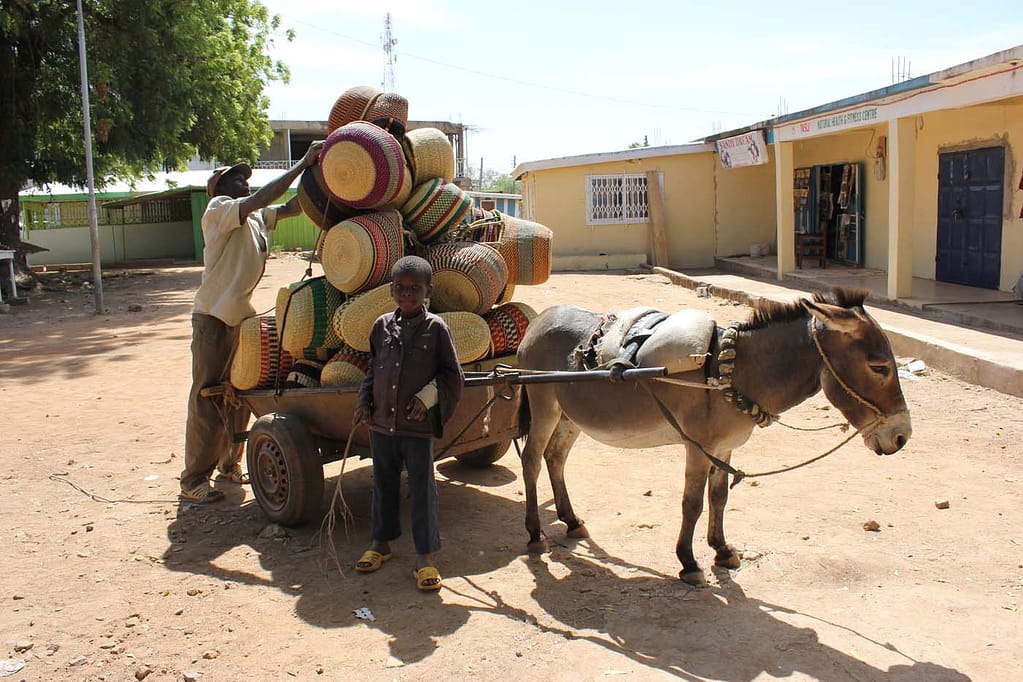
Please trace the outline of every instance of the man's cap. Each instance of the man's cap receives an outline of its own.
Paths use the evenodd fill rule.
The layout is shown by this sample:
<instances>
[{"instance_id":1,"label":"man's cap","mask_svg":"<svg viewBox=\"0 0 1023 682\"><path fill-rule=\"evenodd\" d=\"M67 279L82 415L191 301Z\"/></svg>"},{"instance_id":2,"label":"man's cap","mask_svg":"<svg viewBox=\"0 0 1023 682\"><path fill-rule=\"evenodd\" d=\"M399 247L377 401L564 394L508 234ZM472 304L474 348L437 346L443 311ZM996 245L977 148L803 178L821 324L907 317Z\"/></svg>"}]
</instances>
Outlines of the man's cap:
<instances>
[{"instance_id":1,"label":"man's cap","mask_svg":"<svg viewBox=\"0 0 1023 682\"><path fill-rule=\"evenodd\" d=\"M229 172L238 171L243 174L245 179L251 178L252 170L248 164L244 163L239 163L232 166L223 166L215 169L207 182L207 194L211 197L215 196L216 187L222 176Z\"/></svg>"}]
</instances>

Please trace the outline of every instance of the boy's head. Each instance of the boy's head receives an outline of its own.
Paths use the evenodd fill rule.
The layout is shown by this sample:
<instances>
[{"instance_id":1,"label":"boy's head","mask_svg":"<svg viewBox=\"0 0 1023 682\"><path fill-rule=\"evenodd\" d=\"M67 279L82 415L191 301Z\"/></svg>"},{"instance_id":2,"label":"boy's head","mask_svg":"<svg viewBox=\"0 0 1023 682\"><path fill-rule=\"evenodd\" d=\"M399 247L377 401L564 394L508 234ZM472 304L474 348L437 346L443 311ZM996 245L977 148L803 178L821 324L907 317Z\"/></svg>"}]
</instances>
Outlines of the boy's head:
<instances>
[{"instance_id":1,"label":"boy's head","mask_svg":"<svg viewBox=\"0 0 1023 682\"><path fill-rule=\"evenodd\" d=\"M392 268L392 276L391 291L393 299L403 314L411 313L423 306L425 300L432 292L432 266L424 259L417 256L407 256L398 260Z\"/></svg>"}]
</instances>

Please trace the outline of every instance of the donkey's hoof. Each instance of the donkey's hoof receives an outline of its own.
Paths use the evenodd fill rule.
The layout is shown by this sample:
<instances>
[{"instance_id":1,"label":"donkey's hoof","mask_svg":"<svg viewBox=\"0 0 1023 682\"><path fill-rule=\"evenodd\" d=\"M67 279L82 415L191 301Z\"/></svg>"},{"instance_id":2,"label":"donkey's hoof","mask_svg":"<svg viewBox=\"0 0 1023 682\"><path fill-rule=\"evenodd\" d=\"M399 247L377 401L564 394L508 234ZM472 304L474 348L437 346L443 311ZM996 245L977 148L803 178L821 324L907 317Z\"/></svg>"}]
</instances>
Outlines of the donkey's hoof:
<instances>
[{"instance_id":1,"label":"donkey's hoof","mask_svg":"<svg viewBox=\"0 0 1023 682\"><path fill-rule=\"evenodd\" d=\"M543 537L538 540L529 542L527 546L527 550L529 554L542 554L548 552L549 548L547 541Z\"/></svg>"},{"instance_id":2,"label":"donkey's hoof","mask_svg":"<svg viewBox=\"0 0 1023 682\"><path fill-rule=\"evenodd\" d=\"M741 561L738 554L732 546L727 546L717 551L714 562L716 566L728 569L739 569Z\"/></svg>"},{"instance_id":3,"label":"donkey's hoof","mask_svg":"<svg viewBox=\"0 0 1023 682\"><path fill-rule=\"evenodd\" d=\"M580 539L589 538L590 536L587 529L584 524L581 523L573 528L569 528L566 533L566 536L571 539Z\"/></svg>"},{"instance_id":4,"label":"donkey's hoof","mask_svg":"<svg viewBox=\"0 0 1023 682\"><path fill-rule=\"evenodd\" d=\"M679 578L684 582L695 587L706 587L707 585L706 578L703 571L698 568L690 571L683 570L679 572Z\"/></svg>"}]
</instances>

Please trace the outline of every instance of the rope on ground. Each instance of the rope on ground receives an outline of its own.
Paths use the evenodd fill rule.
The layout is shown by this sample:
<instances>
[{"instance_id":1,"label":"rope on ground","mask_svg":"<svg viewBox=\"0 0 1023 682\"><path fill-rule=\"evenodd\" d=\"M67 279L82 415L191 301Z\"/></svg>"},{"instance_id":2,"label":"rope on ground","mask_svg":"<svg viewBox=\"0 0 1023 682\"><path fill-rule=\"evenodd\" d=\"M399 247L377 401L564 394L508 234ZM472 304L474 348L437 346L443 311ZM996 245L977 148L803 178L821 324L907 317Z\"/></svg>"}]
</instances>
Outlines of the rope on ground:
<instances>
[{"instance_id":1,"label":"rope on ground","mask_svg":"<svg viewBox=\"0 0 1023 682\"><path fill-rule=\"evenodd\" d=\"M327 552L341 576L345 578L345 573L340 563L334 541L334 532L336 525L336 510L340 507L346 538L353 523L353 515L344 497L342 486L345 467L355 432L359 425L354 425L348 437L341 461L341 467L331 499L329 510L322 520L320 530L320 543L322 548L326 537Z\"/></svg>"},{"instance_id":2,"label":"rope on ground","mask_svg":"<svg viewBox=\"0 0 1023 682\"><path fill-rule=\"evenodd\" d=\"M50 480L63 482L88 497L94 501L106 504L128 503L133 504L169 504L178 503L178 499L169 500L147 499L132 499L128 498L110 499L89 491L79 485L70 479L68 472L55 472L48 475Z\"/></svg>"}]
</instances>

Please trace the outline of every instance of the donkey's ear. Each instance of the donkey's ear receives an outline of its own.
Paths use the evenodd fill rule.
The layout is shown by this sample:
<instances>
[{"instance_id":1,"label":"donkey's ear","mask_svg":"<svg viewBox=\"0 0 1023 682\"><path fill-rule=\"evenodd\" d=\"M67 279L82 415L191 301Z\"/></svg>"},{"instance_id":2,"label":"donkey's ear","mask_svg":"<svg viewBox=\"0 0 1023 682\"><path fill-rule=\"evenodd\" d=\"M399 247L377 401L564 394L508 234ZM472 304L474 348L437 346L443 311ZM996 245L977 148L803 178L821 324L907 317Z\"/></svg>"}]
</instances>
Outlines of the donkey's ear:
<instances>
[{"instance_id":1,"label":"donkey's ear","mask_svg":"<svg viewBox=\"0 0 1023 682\"><path fill-rule=\"evenodd\" d=\"M812 301L804 298L799 301L800 305L814 317L821 321L825 329L841 332L852 333L862 322L854 311L840 306Z\"/></svg>"}]
</instances>

